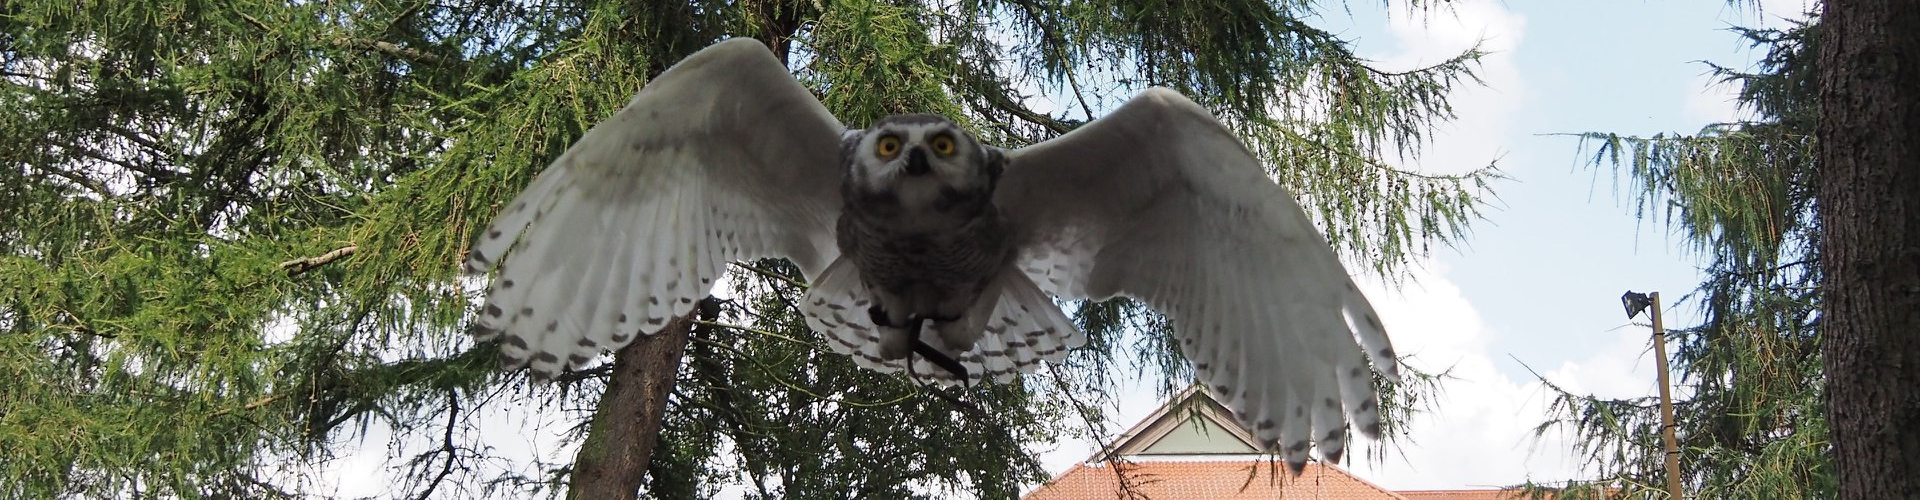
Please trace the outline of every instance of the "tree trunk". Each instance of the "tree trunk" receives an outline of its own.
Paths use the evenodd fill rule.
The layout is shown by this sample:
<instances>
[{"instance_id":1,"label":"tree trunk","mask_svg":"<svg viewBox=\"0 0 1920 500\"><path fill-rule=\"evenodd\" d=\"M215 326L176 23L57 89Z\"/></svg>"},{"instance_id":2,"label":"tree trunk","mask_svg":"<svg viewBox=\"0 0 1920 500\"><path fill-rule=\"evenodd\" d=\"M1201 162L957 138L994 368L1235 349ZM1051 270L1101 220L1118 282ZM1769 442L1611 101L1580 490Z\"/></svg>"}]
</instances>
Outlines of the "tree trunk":
<instances>
[{"instance_id":1,"label":"tree trunk","mask_svg":"<svg viewBox=\"0 0 1920 500\"><path fill-rule=\"evenodd\" d=\"M656 335L642 337L617 352L613 362L607 388L597 406L587 434L576 457L569 481L569 499L634 499L643 482L664 421L667 398L671 394L693 327L693 316L675 320ZM762 39L784 64L788 62L788 48L793 34L799 27L799 7L771 4L765 13L775 25L775 33ZM699 302L696 314L710 321L716 319L720 304L709 297Z\"/></svg>"},{"instance_id":2,"label":"tree trunk","mask_svg":"<svg viewBox=\"0 0 1920 500\"><path fill-rule=\"evenodd\" d=\"M1826 393L1840 497L1851 499L1920 498L1920 334L1920 190L1920 9L1909 0L1833 0L1826 3L1821 29L1819 155L1823 285L1822 342L1827 376Z\"/></svg>"},{"instance_id":3,"label":"tree trunk","mask_svg":"<svg viewBox=\"0 0 1920 500\"><path fill-rule=\"evenodd\" d=\"M677 319L655 335L642 336L616 353L607 387L597 406L586 437L577 453L570 479L569 499L622 500L636 498L661 430L667 399L673 388L692 325L691 317Z\"/></svg>"}]
</instances>

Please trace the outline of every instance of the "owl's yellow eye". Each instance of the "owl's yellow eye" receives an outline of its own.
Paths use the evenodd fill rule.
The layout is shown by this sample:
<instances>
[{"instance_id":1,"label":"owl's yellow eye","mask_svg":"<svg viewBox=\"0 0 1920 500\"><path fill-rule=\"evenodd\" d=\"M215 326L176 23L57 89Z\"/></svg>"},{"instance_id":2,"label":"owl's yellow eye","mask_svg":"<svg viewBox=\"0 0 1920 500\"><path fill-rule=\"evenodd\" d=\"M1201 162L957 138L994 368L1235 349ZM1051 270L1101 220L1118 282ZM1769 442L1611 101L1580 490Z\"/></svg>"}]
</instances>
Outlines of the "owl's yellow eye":
<instances>
[{"instance_id":1,"label":"owl's yellow eye","mask_svg":"<svg viewBox=\"0 0 1920 500\"><path fill-rule=\"evenodd\" d=\"M877 140L875 144L875 152L878 156L885 157L890 157L898 154L901 148L901 142L899 138L892 136L884 136Z\"/></svg>"},{"instance_id":2,"label":"owl's yellow eye","mask_svg":"<svg viewBox=\"0 0 1920 500\"><path fill-rule=\"evenodd\" d=\"M932 139L930 145L935 153L941 156L949 156L955 153L956 143L952 137L945 135L941 135Z\"/></svg>"}]
</instances>

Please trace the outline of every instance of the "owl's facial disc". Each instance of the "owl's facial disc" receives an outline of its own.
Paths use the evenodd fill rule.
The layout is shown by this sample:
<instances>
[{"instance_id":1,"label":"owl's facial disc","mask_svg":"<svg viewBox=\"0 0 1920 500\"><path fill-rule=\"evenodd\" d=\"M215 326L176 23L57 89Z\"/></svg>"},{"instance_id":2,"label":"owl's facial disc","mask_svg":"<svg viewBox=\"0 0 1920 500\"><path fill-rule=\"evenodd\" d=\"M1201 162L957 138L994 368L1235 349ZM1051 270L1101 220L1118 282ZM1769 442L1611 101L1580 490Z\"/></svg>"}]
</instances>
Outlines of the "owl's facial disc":
<instances>
[{"instance_id":1,"label":"owl's facial disc","mask_svg":"<svg viewBox=\"0 0 1920 500\"><path fill-rule=\"evenodd\" d=\"M851 206L863 203L877 203L897 207L910 214L938 213L931 221L951 221L953 217L970 217L980 214L988 206L1005 160L998 151L984 146L956 124L941 115L892 115L877 122L871 128L843 134L842 153L849 169L843 185Z\"/></svg>"},{"instance_id":2,"label":"owl's facial disc","mask_svg":"<svg viewBox=\"0 0 1920 500\"><path fill-rule=\"evenodd\" d=\"M936 115L899 115L884 119L874 125L854 152L860 159L854 163L856 185L872 192L888 192L910 196L920 191L935 192L942 190L971 190L987 182L975 147L963 147L970 139L952 122Z\"/></svg>"}]
</instances>

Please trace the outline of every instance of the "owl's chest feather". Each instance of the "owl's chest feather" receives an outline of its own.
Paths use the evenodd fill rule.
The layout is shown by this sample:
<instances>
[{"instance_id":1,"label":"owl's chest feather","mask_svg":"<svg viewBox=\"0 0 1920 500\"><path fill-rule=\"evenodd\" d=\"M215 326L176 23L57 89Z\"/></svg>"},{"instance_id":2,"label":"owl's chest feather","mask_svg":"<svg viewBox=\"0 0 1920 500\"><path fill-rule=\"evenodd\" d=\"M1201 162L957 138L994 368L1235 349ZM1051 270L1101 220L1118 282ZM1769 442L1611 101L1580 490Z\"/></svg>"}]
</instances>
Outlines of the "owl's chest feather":
<instances>
[{"instance_id":1,"label":"owl's chest feather","mask_svg":"<svg viewBox=\"0 0 1920 500\"><path fill-rule=\"evenodd\" d=\"M1005 221L984 194L946 192L921 207L908 207L897 198L883 195L850 199L839 221L837 238L841 251L854 262L870 285L895 293L917 290L943 294L956 294L978 287L1014 255Z\"/></svg>"}]
</instances>

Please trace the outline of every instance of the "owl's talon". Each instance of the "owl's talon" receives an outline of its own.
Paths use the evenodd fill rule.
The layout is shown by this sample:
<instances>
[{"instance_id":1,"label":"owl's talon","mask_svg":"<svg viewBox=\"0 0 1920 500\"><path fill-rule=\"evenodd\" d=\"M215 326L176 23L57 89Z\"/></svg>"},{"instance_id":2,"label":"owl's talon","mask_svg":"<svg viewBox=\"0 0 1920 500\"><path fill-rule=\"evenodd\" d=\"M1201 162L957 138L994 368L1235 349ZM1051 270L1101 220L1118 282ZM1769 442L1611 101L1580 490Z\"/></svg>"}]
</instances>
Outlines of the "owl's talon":
<instances>
[{"instance_id":1,"label":"owl's talon","mask_svg":"<svg viewBox=\"0 0 1920 500\"><path fill-rule=\"evenodd\" d=\"M930 345L915 337L911 342L911 347L913 351L934 364L949 371L965 384L970 382L967 369L955 360L935 349Z\"/></svg>"},{"instance_id":2,"label":"owl's talon","mask_svg":"<svg viewBox=\"0 0 1920 500\"><path fill-rule=\"evenodd\" d=\"M970 380L967 369L955 360L926 343L920 338L926 318L916 317L908 319L910 324L907 328L907 333L912 351L938 366L948 371L959 379L965 385L970 385ZM877 306L869 311L878 311ZM908 363L909 369L912 365L910 359Z\"/></svg>"}]
</instances>

